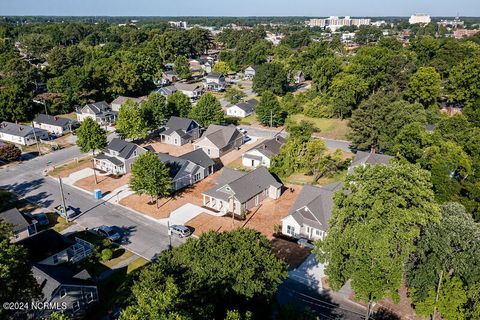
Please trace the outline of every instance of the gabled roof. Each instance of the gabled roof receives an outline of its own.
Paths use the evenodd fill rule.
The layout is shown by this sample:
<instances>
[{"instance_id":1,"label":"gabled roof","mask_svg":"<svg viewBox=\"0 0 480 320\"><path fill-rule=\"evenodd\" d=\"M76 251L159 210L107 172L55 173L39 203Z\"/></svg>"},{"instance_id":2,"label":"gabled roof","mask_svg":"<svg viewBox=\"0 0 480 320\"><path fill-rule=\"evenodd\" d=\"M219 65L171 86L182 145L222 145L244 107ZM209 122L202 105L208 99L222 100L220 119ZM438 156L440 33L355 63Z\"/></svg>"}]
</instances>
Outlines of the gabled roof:
<instances>
[{"instance_id":1,"label":"gabled roof","mask_svg":"<svg viewBox=\"0 0 480 320\"><path fill-rule=\"evenodd\" d=\"M162 153L157 154L161 161L168 165L170 171L170 175L174 180L183 176L193 174L201 167L205 169L215 164L205 153L202 149L199 149L183 155L179 157L172 156L168 154Z\"/></svg>"},{"instance_id":2,"label":"gabled roof","mask_svg":"<svg viewBox=\"0 0 480 320\"><path fill-rule=\"evenodd\" d=\"M68 248L72 246L75 242L57 232L52 229L47 229L49 230L42 231L32 236L22 240L19 243L24 246L27 250L29 255L29 260L34 262L38 262L47 258Z\"/></svg>"},{"instance_id":3,"label":"gabled roof","mask_svg":"<svg viewBox=\"0 0 480 320\"><path fill-rule=\"evenodd\" d=\"M174 180L177 178L181 177L188 173L186 170L188 166L189 161L184 159L183 159L163 153L158 153L157 155L161 161L167 165L169 169L169 173L171 178Z\"/></svg>"},{"instance_id":4,"label":"gabled roof","mask_svg":"<svg viewBox=\"0 0 480 320\"><path fill-rule=\"evenodd\" d=\"M0 220L11 225L14 232L18 232L26 229L31 223L19 212L17 208L14 208L0 213Z\"/></svg>"},{"instance_id":5,"label":"gabled roof","mask_svg":"<svg viewBox=\"0 0 480 320\"><path fill-rule=\"evenodd\" d=\"M168 121L165 126L166 130L161 134L168 135L169 135L174 132L179 130L182 132L177 132L181 135L186 133L187 130L193 122L197 123L196 122L195 120L188 118L184 118L173 116L168 120Z\"/></svg>"},{"instance_id":6,"label":"gabled roof","mask_svg":"<svg viewBox=\"0 0 480 320\"><path fill-rule=\"evenodd\" d=\"M148 98L145 96L136 98L134 97L130 97L120 96L111 102L112 106L114 104L122 105L128 101L128 100L132 100L134 103L139 104L146 100Z\"/></svg>"},{"instance_id":7,"label":"gabled roof","mask_svg":"<svg viewBox=\"0 0 480 320\"><path fill-rule=\"evenodd\" d=\"M184 91L192 91L190 92L198 91L202 91L203 89L203 85L197 83L191 84L180 82L176 82L174 85L177 90Z\"/></svg>"},{"instance_id":8,"label":"gabled roof","mask_svg":"<svg viewBox=\"0 0 480 320\"><path fill-rule=\"evenodd\" d=\"M250 68L254 70L255 71L257 71L258 67L259 66L252 65L250 66L248 66L245 70L249 69Z\"/></svg>"},{"instance_id":9,"label":"gabled roof","mask_svg":"<svg viewBox=\"0 0 480 320\"><path fill-rule=\"evenodd\" d=\"M81 110L83 113L85 109L90 109L93 113L98 114L106 112L111 110L109 109L111 109L108 103L104 101L99 101L101 102L97 102L90 104L85 105Z\"/></svg>"},{"instance_id":10,"label":"gabled roof","mask_svg":"<svg viewBox=\"0 0 480 320\"><path fill-rule=\"evenodd\" d=\"M236 107L235 106L243 110L248 113L250 113L254 111L256 106L258 103L259 102L255 99L250 99L250 100L236 104L237 105L232 105L232 107Z\"/></svg>"},{"instance_id":11,"label":"gabled roof","mask_svg":"<svg viewBox=\"0 0 480 320\"><path fill-rule=\"evenodd\" d=\"M205 192L206 195L210 195L216 198L227 200L232 194L240 203L244 203L271 186L278 188L282 186L268 171L265 167L260 167L248 173L242 172L240 176L230 181L226 178L221 178L218 180L227 181L225 184L220 184L216 187ZM230 177L227 178L233 178L232 172L223 170L222 175L225 173Z\"/></svg>"},{"instance_id":12,"label":"gabled roof","mask_svg":"<svg viewBox=\"0 0 480 320\"><path fill-rule=\"evenodd\" d=\"M3 133L8 134L13 136L26 137L32 134L34 134L33 133L35 129L35 133L42 134L46 133L47 131L43 129L35 128L25 125L13 123L5 121L1 123L0 124L0 132Z\"/></svg>"},{"instance_id":13,"label":"gabled roof","mask_svg":"<svg viewBox=\"0 0 480 320\"><path fill-rule=\"evenodd\" d=\"M206 77L206 79L219 79L225 76L222 73L213 72L209 73Z\"/></svg>"},{"instance_id":14,"label":"gabled roof","mask_svg":"<svg viewBox=\"0 0 480 320\"><path fill-rule=\"evenodd\" d=\"M56 126L63 127L67 125L72 122L70 119L55 116L43 114L39 114L34 120L34 122L39 123L41 123Z\"/></svg>"},{"instance_id":15,"label":"gabled roof","mask_svg":"<svg viewBox=\"0 0 480 320\"><path fill-rule=\"evenodd\" d=\"M155 90L152 92L159 93L164 96L167 96L172 94L176 92L177 92L177 88L174 86L165 86L167 87L162 87Z\"/></svg>"},{"instance_id":16,"label":"gabled roof","mask_svg":"<svg viewBox=\"0 0 480 320\"><path fill-rule=\"evenodd\" d=\"M305 185L302 189L298 197L290 210L290 215L301 225L305 224L320 230L327 231L328 227L328 221L331 216L333 207L333 198L334 192L340 189L343 184L340 182L320 187L308 185Z\"/></svg>"},{"instance_id":17,"label":"gabled roof","mask_svg":"<svg viewBox=\"0 0 480 320\"><path fill-rule=\"evenodd\" d=\"M106 154L102 153L100 153L94 158L100 160L104 160L108 161L114 165L120 167L121 167L124 165L122 161L114 157L107 156Z\"/></svg>"},{"instance_id":18,"label":"gabled roof","mask_svg":"<svg viewBox=\"0 0 480 320\"><path fill-rule=\"evenodd\" d=\"M359 165L368 164L389 164L390 160L394 157L391 156L380 154L370 152L358 151L354 159L351 164L351 168Z\"/></svg>"},{"instance_id":19,"label":"gabled roof","mask_svg":"<svg viewBox=\"0 0 480 320\"><path fill-rule=\"evenodd\" d=\"M260 144L254 148L246 152L247 155L250 151L256 150L261 153L266 157L270 159L271 159L279 153L282 145L286 142L285 138L279 135L278 134L275 138L267 140Z\"/></svg>"},{"instance_id":20,"label":"gabled roof","mask_svg":"<svg viewBox=\"0 0 480 320\"><path fill-rule=\"evenodd\" d=\"M143 149L142 147L137 145L137 144L123 140L118 138L114 138L107 146L106 149L112 150L118 152L120 158L126 159L130 158L131 155L135 149L139 148Z\"/></svg>"},{"instance_id":21,"label":"gabled roof","mask_svg":"<svg viewBox=\"0 0 480 320\"><path fill-rule=\"evenodd\" d=\"M202 149L197 149L193 151L188 153L181 156L179 157L182 159L188 160L204 168L207 168L216 164L215 163Z\"/></svg>"},{"instance_id":22,"label":"gabled roof","mask_svg":"<svg viewBox=\"0 0 480 320\"><path fill-rule=\"evenodd\" d=\"M243 134L233 125L226 126L211 124L207 129L205 133L203 134L202 139L206 139L210 141L219 149L226 147L230 143L235 140Z\"/></svg>"}]
</instances>

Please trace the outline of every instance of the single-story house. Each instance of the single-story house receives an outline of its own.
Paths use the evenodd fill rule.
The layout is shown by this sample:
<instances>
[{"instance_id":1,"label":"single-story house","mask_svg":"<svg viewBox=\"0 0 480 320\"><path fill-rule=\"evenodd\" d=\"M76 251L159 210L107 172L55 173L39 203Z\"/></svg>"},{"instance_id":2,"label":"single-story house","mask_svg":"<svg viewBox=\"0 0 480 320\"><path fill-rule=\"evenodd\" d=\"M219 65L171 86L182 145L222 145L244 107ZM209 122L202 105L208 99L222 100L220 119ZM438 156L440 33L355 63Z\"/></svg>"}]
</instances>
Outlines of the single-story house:
<instances>
[{"instance_id":1,"label":"single-story house","mask_svg":"<svg viewBox=\"0 0 480 320\"><path fill-rule=\"evenodd\" d=\"M295 238L305 238L311 240L323 239L328 229L328 221L332 215L333 203L333 194L343 186L341 182L319 187L308 185L304 185L294 204L289 211L289 215L282 219L282 233Z\"/></svg>"},{"instance_id":2,"label":"single-story house","mask_svg":"<svg viewBox=\"0 0 480 320\"><path fill-rule=\"evenodd\" d=\"M200 126L195 120L187 118L182 118L173 116L172 115L164 127L166 129L160 134L161 142L172 145L181 146L185 144L190 143L200 137Z\"/></svg>"},{"instance_id":3,"label":"single-story house","mask_svg":"<svg viewBox=\"0 0 480 320\"><path fill-rule=\"evenodd\" d=\"M215 164L200 148L184 155L177 157L162 153L158 153L159 159L167 165L170 171L170 175L172 179L172 190L176 191L194 184L202 180L213 173Z\"/></svg>"},{"instance_id":4,"label":"single-story house","mask_svg":"<svg viewBox=\"0 0 480 320\"><path fill-rule=\"evenodd\" d=\"M211 124L207 129L200 139L193 143L195 149L203 149L206 154L211 158L218 158L231 151L237 148L240 148L244 141L244 136L234 125L224 126Z\"/></svg>"},{"instance_id":5,"label":"single-story house","mask_svg":"<svg viewBox=\"0 0 480 320\"><path fill-rule=\"evenodd\" d=\"M31 219L23 215L17 208L14 208L0 213L0 221L11 225L13 231L12 242L20 241L36 234L37 232L36 220Z\"/></svg>"},{"instance_id":6,"label":"single-story house","mask_svg":"<svg viewBox=\"0 0 480 320\"><path fill-rule=\"evenodd\" d=\"M304 82L305 80L305 75L303 71L298 71L294 76L294 80L295 84L299 84Z\"/></svg>"},{"instance_id":7,"label":"single-story house","mask_svg":"<svg viewBox=\"0 0 480 320\"><path fill-rule=\"evenodd\" d=\"M55 116L43 114L39 114L33 121L33 127L45 130L53 134L60 136L71 131L72 121L71 119Z\"/></svg>"},{"instance_id":8,"label":"single-story house","mask_svg":"<svg viewBox=\"0 0 480 320\"><path fill-rule=\"evenodd\" d=\"M103 152L99 154L93 159L95 168L102 170L111 174L125 174L130 172L134 159L148 150L134 143L123 140L115 137L106 147Z\"/></svg>"},{"instance_id":9,"label":"single-story house","mask_svg":"<svg viewBox=\"0 0 480 320\"><path fill-rule=\"evenodd\" d=\"M271 139L267 140L262 143L258 145L254 148L249 150L242 155L242 162L243 166L248 167L253 167L264 166L268 168L270 167L273 158L280 153L281 146L286 142L285 138L279 135L278 135Z\"/></svg>"},{"instance_id":10,"label":"single-story house","mask_svg":"<svg viewBox=\"0 0 480 320\"><path fill-rule=\"evenodd\" d=\"M354 159L353 160L348 169L348 173L352 173L355 167L363 165L364 166L368 164L383 164L388 165L393 157L391 156L380 154L374 152L370 152L358 151L355 155Z\"/></svg>"},{"instance_id":11,"label":"single-story house","mask_svg":"<svg viewBox=\"0 0 480 320\"><path fill-rule=\"evenodd\" d=\"M253 114L255 112L255 108L258 103L258 101L254 99L250 99L250 100L243 102L238 103L234 105L227 107L227 115L229 116L243 118Z\"/></svg>"},{"instance_id":12,"label":"single-story house","mask_svg":"<svg viewBox=\"0 0 480 320\"><path fill-rule=\"evenodd\" d=\"M257 67L255 66L248 66L244 71L244 78L248 80L252 80L256 74Z\"/></svg>"},{"instance_id":13,"label":"single-story house","mask_svg":"<svg viewBox=\"0 0 480 320\"><path fill-rule=\"evenodd\" d=\"M171 86L162 87L154 90L153 92L156 93L158 93L167 98L169 96L177 92L177 90L175 86L171 85Z\"/></svg>"},{"instance_id":14,"label":"single-story house","mask_svg":"<svg viewBox=\"0 0 480 320\"><path fill-rule=\"evenodd\" d=\"M124 104L129 100L133 101L135 104L140 105L143 101L147 100L147 97L145 96L140 97L136 98L132 97L119 96L119 97L112 101L110 105L112 110L113 111L117 112L120 111L120 107Z\"/></svg>"},{"instance_id":15,"label":"single-story house","mask_svg":"<svg viewBox=\"0 0 480 320\"><path fill-rule=\"evenodd\" d=\"M61 312L64 314L74 318L85 316L88 310L98 303L99 299L98 290L96 285L89 273L85 269L79 272L75 272L69 268L61 266L51 266L39 264L32 265L32 273L40 288L43 294L43 302L51 304L57 304L62 308ZM52 308L46 308L36 311L35 317L41 318L48 317L48 315L53 312Z\"/></svg>"},{"instance_id":16,"label":"single-story house","mask_svg":"<svg viewBox=\"0 0 480 320\"><path fill-rule=\"evenodd\" d=\"M27 146L32 145L36 143L40 140L46 140L49 138L49 134L46 130L38 128L34 128L30 126L4 121L0 125L0 140L14 144Z\"/></svg>"},{"instance_id":17,"label":"single-story house","mask_svg":"<svg viewBox=\"0 0 480 320\"><path fill-rule=\"evenodd\" d=\"M76 111L77 118L78 122L83 122L86 118L90 117L95 121L101 124L111 124L115 122L117 117L117 112L112 110L110 106L104 101L97 102L88 104L81 108Z\"/></svg>"},{"instance_id":18,"label":"single-story house","mask_svg":"<svg viewBox=\"0 0 480 320\"><path fill-rule=\"evenodd\" d=\"M180 91L184 94L189 97L191 101L194 101L198 99L203 95L204 91L204 87L203 85L199 83L195 83L191 84L180 82L176 82L174 85L178 92L179 91Z\"/></svg>"},{"instance_id":19,"label":"single-story house","mask_svg":"<svg viewBox=\"0 0 480 320\"><path fill-rule=\"evenodd\" d=\"M203 193L203 205L211 209L216 210L225 214L231 212L238 215L242 215L247 211L259 205L265 198L277 199L281 196L282 188L282 184L275 179L268 171L265 167L260 167L248 173L227 168L224 168L217 182L217 186Z\"/></svg>"},{"instance_id":20,"label":"single-story house","mask_svg":"<svg viewBox=\"0 0 480 320\"><path fill-rule=\"evenodd\" d=\"M225 77L222 73L212 72L205 76L204 85L206 89L206 90L211 91L218 91L216 92L224 91L226 87L226 82Z\"/></svg>"},{"instance_id":21,"label":"single-story house","mask_svg":"<svg viewBox=\"0 0 480 320\"><path fill-rule=\"evenodd\" d=\"M180 80L180 79L176 73L172 70L168 70L162 73L162 80L160 81L162 85L167 85L172 84Z\"/></svg>"}]
</instances>

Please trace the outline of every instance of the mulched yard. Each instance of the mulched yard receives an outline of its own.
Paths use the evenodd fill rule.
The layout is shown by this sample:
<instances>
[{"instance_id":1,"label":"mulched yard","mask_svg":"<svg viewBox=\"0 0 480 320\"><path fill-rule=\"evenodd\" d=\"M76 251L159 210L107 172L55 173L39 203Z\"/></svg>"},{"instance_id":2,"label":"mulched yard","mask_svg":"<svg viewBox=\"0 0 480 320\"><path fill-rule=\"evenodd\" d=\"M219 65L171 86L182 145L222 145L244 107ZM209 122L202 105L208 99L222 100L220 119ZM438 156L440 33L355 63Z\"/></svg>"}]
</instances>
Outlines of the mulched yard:
<instances>
[{"instance_id":1,"label":"mulched yard","mask_svg":"<svg viewBox=\"0 0 480 320\"><path fill-rule=\"evenodd\" d=\"M131 174L127 174L122 176L103 176L97 175L98 184L95 184L95 180L93 175L79 180L74 183L75 186L79 187L88 191L93 191L96 189L100 189L104 195L106 195L116 189L120 187L129 183L130 178Z\"/></svg>"},{"instance_id":2,"label":"mulched yard","mask_svg":"<svg viewBox=\"0 0 480 320\"><path fill-rule=\"evenodd\" d=\"M298 267L311 253L310 249L299 246L297 243L283 239L279 238L273 238L271 241L272 251L277 258L283 260L289 265L289 269L293 269Z\"/></svg>"}]
</instances>

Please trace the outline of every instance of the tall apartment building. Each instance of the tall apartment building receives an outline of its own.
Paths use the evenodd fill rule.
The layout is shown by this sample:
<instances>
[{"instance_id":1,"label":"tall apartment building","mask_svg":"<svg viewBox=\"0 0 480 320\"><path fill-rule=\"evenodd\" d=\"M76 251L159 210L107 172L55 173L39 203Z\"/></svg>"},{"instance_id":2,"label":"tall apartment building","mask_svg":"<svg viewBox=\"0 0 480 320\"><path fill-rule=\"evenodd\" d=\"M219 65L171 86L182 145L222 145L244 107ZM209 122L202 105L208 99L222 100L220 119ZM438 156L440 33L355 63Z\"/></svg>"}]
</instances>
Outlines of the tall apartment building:
<instances>
[{"instance_id":1,"label":"tall apartment building","mask_svg":"<svg viewBox=\"0 0 480 320\"><path fill-rule=\"evenodd\" d=\"M431 22L431 18L430 15L425 14L421 14L417 13L417 14L412 15L409 20L409 23L412 24L427 24Z\"/></svg>"},{"instance_id":2,"label":"tall apartment building","mask_svg":"<svg viewBox=\"0 0 480 320\"><path fill-rule=\"evenodd\" d=\"M328 28L334 31L344 26L356 26L358 27L362 25L371 25L371 19L356 18L352 19L350 16L346 16L343 18L336 16L331 16L326 19L311 19L305 23L311 27L317 27Z\"/></svg>"}]
</instances>

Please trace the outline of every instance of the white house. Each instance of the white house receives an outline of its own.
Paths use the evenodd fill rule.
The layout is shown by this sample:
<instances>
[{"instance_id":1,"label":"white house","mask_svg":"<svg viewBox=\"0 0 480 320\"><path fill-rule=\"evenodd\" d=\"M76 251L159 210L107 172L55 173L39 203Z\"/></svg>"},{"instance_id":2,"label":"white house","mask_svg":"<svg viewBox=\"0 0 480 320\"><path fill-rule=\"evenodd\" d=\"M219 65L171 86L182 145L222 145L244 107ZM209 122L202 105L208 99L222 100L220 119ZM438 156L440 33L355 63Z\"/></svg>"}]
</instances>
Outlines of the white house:
<instances>
[{"instance_id":1,"label":"white house","mask_svg":"<svg viewBox=\"0 0 480 320\"><path fill-rule=\"evenodd\" d=\"M71 131L72 120L56 116L47 115L43 114L39 114L33 121L33 127L45 130L53 134L60 136L70 131Z\"/></svg>"},{"instance_id":2,"label":"white house","mask_svg":"<svg viewBox=\"0 0 480 320\"><path fill-rule=\"evenodd\" d=\"M244 136L241 132L237 130L235 126L231 125L227 126L216 125L212 124L207 129L200 139L193 143L194 147L194 150L198 149L202 149L210 158L218 158L231 151L235 149L240 147L244 142Z\"/></svg>"},{"instance_id":3,"label":"white house","mask_svg":"<svg viewBox=\"0 0 480 320\"><path fill-rule=\"evenodd\" d=\"M255 112L255 108L258 103L258 101L254 99L250 99L249 101L243 102L227 107L227 115L229 116L243 118L253 114Z\"/></svg>"},{"instance_id":4,"label":"white house","mask_svg":"<svg viewBox=\"0 0 480 320\"><path fill-rule=\"evenodd\" d=\"M242 155L242 162L243 166L248 167L254 167L263 166L269 168L271 164L272 159L280 152L281 147L286 141L286 139L278 135L272 139L267 140L255 147L249 150Z\"/></svg>"},{"instance_id":5,"label":"white house","mask_svg":"<svg viewBox=\"0 0 480 320\"><path fill-rule=\"evenodd\" d=\"M131 97L120 96L113 100L110 105L112 110L117 112L119 111L121 106L127 102L129 100L130 100L136 104L139 105L144 101L148 99L147 98L146 96L139 97L137 98Z\"/></svg>"},{"instance_id":6,"label":"white house","mask_svg":"<svg viewBox=\"0 0 480 320\"><path fill-rule=\"evenodd\" d=\"M110 106L104 101L100 101L102 102L97 102L90 104L85 105L83 108L79 109L76 113L78 122L82 122L88 117L101 124L111 124L116 121L117 113L116 111L112 111Z\"/></svg>"},{"instance_id":7,"label":"white house","mask_svg":"<svg viewBox=\"0 0 480 320\"><path fill-rule=\"evenodd\" d=\"M256 74L256 71L257 67L255 66L248 66L244 71L244 78L248 80L252 80Z\"/></svg>"},{"instance_id":8,"label":"white house","mask_svg":"<svg viewBox=\"0 0 480 320\"><path fill-rule=\"evenodd\" d=\"M0 123L0 140L14 144L27 146L35 144L38 140L45 140L49 138L49 132L43 129L34 128L30 126L8 122L4 121L5 122Z\"/></svg>"},{"instance_id":9,"label":"white house","mask_svg":"<svg viewBox=\"0 0 480 320\"><path fill-rule=\"evenodd\" d=\"M208 74L205 78L204 85L206 89L207 90L220 92L225 90L226 86L226 82L224 74L213 72Z\"/></svg>"},{"instance_id":10,"label":"white house","mask_svg":"<svg viewBox=\"0 0 480 320\"><path fill-rule=\"evenodd\" d=\"M289 212L289 215L282 219L282 233L291 237L298 238L305 238L311 240L316 240L323 239L328 229L328 221L331 217L333 206L333 194L342 187L342 183L335 183L323 187L319 187L308 185L304 185L299 195Z\"/></svg>"},{"instance_id":11,"label":"white house","mask_svg":"<svg viewBox=\"0 0 480 320\"><path fill-rule=\"evenodd\" d=\"M175 82L174 87L178 90L176 91L180 91L184 94L189 97L191 101L194 101L198 99L203 95L204 91L204 87L202 84L198 83L191 84L180 82Z\"/></svg>"},{"instance_id":12,"label":"white house","mask_svg":"<svg viewBox=\"0 0 480 320\"><path fill-rule=\"evenodd\" d=\"M187 118L183 118L172 116L164 126L165 130L160 134L161 142L172 145L181 146L185 144L190 143L200 137L200 126L195 120Z\"/></svg>"},{"instance_id":13,"label":"white house","mask_svg":"<svg viewBox=\"0 0 480 320\"><path fill-rule=\"evenodd\" d=\"M131 171L131 167L135 158L148 151L146 149L134 143L125 141L115 137L106 147L103 152L98 155L93 159L95 168L102 170L111 174L125 174Z\"/></svg>"}]
</instances>

